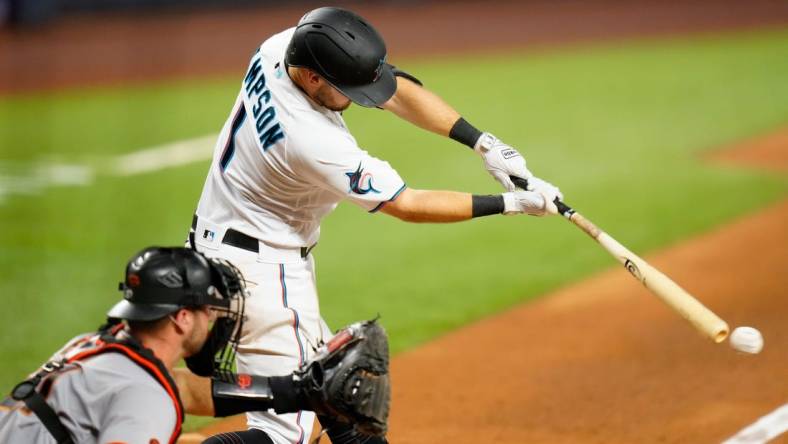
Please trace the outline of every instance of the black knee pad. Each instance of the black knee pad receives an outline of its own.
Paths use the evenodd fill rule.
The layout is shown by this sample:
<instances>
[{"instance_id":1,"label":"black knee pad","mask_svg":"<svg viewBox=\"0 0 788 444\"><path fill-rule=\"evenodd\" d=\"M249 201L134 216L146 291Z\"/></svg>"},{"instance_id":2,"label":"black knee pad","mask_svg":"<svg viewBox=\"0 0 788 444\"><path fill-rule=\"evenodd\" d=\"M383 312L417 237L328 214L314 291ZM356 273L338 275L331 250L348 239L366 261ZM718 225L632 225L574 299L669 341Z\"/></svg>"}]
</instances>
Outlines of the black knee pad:
<instances>
[{"instance_id":1,"label":"black knee pad","mask_svg":"<svg viewBox=\"0 0 788 444\"><path fill-rule=\"evenodd\" d=\"M325 430L330 439L333 444L386 444L388 443L385 437L370 436L359 433L351 424L343 423L324 416L319 416L318 419L321 425Z\"/></svg>"},{"instance_id":2,"label":"black knee pad","mask_svg":"<svg viewBox=\"0 0 788 444\"><path fill-rule=\"evenodd\" d=\"M250 429L242 431L224 433L212 436L205 440L202 444L273 444L272 439L264 431L256 429Z\"/></svg>"}]
</instances>

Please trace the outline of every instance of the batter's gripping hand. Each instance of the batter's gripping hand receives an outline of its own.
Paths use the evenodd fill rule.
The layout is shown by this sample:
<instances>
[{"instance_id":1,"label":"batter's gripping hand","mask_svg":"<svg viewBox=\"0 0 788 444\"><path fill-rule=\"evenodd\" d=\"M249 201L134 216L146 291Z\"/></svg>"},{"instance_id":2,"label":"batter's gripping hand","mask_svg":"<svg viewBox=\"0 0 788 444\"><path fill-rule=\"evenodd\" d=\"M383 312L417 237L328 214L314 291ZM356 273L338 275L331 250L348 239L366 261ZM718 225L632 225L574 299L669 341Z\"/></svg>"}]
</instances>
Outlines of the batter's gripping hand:
<instances>
[{"instance_id":1,"label":"batter's gripping hand","mask_svg":"<svg viewBox=\"0 0 788 444\"><path fill-rule=\"evenodd\" d=\"M550 192L524 191L518 191L503 193L504 203L504 215L527 214L535 216L553 215L558 213L554 200L558 197L558 194Z\"/></svg>"},{"instance_id":2,"label":"batter's gripping hand","mask_svg":"<svg viewBox=\"0 0 788 444\"><path fill-rule=\"evenodd\" d=\"M303 380L301 386L314 411L320 415L333 417L342 422L354 424L359 432L369 435L382 436L386 433L390 402L389 363L388 341L386 333L376 320L355 323L341 330L319 350L313 360L305 364L296 375ZM322 377L322 381L314 380Z\"/></svg>"},{"instance_id":3,"label":"batter's gripping hand","mask_svg":"<svg viewBox=\"0 0 788 444\"><path fill-rule=\"evenodd\" d=\"M484 161L486 170L510 192L515 190L515 186L508 176L514 176L529 180L533 177L532 173L526 168L526 161L517 150L504 143L491 134L484 132L476 143L473 150L480 154Z\"/></svg>"},{"instance_id":4,"label":"batter's gripping hand","mask_svg":"<svg viewBox=\"0 0 788 444\"><path fill-rule=\"evenodd\" d=\"M542 194L548 201L553 202L556 198L559 200L563 200L563 195L559 188L548 182L537 177L533 177L528 179L528 183L527 190L536 192Z\"/></svg>"}]
</instances>

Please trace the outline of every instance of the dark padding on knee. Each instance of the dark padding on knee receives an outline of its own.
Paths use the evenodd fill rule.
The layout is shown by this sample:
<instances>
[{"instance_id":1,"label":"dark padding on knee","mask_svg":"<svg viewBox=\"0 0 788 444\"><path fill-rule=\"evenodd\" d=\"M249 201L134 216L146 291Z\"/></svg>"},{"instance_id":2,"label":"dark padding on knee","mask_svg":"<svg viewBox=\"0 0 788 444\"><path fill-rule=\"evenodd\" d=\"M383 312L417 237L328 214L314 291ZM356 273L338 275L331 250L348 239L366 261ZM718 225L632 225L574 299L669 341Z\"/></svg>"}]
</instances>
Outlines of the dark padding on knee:
<instances>
[{"instance_id":1,"label":"dark padding on knee","mask_svg":"<svg viewBox=\"0 0 788 444\"><path fill-rule=\"evenodd\" d=\"M252 429L242 431L224 433L212 436L205 440L202 444L274 444L273 440L262 430Z\"/></svg>"}]
</instances>

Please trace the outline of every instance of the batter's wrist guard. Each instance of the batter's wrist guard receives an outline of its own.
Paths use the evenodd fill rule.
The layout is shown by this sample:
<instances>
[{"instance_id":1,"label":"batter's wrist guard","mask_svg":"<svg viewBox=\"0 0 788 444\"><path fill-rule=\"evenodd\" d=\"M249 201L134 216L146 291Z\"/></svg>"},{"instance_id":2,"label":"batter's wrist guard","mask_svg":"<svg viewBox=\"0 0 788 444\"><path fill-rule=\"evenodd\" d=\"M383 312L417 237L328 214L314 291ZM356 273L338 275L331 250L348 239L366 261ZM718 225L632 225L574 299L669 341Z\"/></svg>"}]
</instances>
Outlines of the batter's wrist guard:
<instances>
[{"instance_id":1,"label":"batter's wrist guard","mask_svg":"<svg viewBox=\"0 0 788 444\"><path fill-rule=\"evenodd\" d=\"M482 132L477 129L463 118L461 116L452 127L449 133L450 138L463 144L473 149L479 139L482 135Z\"/></svg>"},{"instance_id":2,"label":"batter's wrist guard","mask_svg":"<svg viewBox=\"0 0 788 444\"><path fill-rule=\"evenodd\" d=\"M472 216L473 218L503 213L505 208L504 197L500 195L472 195Z\"/></svg>"}]
</instances>

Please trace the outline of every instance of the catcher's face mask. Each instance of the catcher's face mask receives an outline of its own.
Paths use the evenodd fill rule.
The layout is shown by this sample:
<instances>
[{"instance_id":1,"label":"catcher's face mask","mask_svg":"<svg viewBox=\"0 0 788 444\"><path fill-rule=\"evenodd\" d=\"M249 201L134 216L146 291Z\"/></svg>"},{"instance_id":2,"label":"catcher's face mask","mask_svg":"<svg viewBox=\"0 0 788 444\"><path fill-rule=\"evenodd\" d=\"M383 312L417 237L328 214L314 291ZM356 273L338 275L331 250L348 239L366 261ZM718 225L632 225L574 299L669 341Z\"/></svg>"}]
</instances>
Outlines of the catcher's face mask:
<instances>
[{"instance_id":1,"label":"catcher's face mask","mask_svg":"<svg viewBox=\"0 0 788 444\"><path fill-rule=\"evenodd\" d=\"M206 257L201 253L189 248L148 247L130 259L127 265L125 281L120 283L119 288L123 293L123 300L117 303L108 313L109 318L139 321L150 321L162 318L184 308L211 308L217 317L204 345L195 355L187 359L188 366L197 375L210 376L217 370L232 369L243 322L246 291L242 274L230 262Z\"/></svg>"},{"instance_id":2,"label":"catcher's face mask","mask_svg":"<svg viewBox=\"0 0 788 444\"><path fill-rule=\"evenodd\" d=\"M246 291L243 279L239 270L225 260L209 259L211 270L212 285L208 290L209 297L205 305L209 306L217 316L201 350L191 357L186 358L187 365L191 371L200 376L212 376L234 371L235 357L243 326Z\"/></svg>"}]
</instances>

